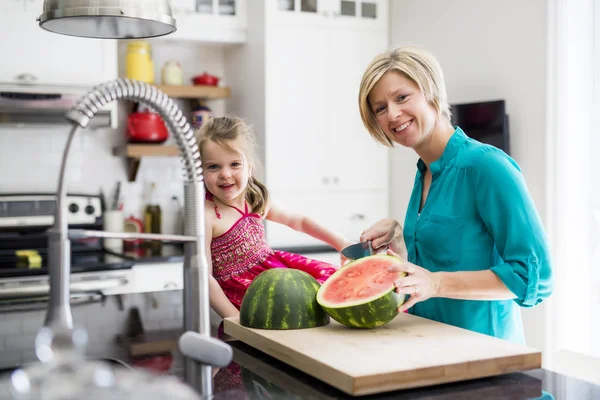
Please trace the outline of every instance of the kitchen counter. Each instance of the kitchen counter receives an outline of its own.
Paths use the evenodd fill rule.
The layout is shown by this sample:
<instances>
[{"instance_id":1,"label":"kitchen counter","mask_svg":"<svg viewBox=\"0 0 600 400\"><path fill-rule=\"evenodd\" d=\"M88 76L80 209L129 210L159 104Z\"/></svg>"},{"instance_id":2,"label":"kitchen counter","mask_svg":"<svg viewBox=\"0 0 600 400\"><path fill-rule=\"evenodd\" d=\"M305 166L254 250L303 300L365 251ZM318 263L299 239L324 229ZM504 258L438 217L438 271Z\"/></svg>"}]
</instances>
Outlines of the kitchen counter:
<instances>
[{"instance_id":1,"label":"kitchen counter","mask_svg":"<svg viewBox=\"0 0 600 400\"><path fill-rule=\"evenodd\" d=\"M518 373L513 373L501 376L423 388L400 391L368 396L352 397L297 370L239 341L229 342L234 351L234 361L228 368L219 370L214 379L215 398L222 399L346 399L431 399L545 399L600 399L600 387L574 378L542 369Z\"/></svg>"}]
</instances>

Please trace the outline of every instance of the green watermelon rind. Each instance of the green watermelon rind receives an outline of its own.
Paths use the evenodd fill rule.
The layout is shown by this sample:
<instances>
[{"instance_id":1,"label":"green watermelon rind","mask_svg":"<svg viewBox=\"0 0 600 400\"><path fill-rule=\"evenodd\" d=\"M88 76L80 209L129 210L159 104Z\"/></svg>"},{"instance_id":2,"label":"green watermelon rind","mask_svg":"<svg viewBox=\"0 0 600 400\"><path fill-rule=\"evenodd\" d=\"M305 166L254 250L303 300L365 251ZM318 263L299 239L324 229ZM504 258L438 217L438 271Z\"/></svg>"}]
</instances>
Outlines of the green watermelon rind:
<instances>
[{"instance_id":1,"label":"green watermelon rind","mask_svg":"<svg viewBox=\"0 0 600 400\"><path fill-rule=\"evenodd\" d=\"M394 319L398 314L398 308L404 303L406 296L395 293L395 287L391 284L389 290L371 298L360 300L349 304L346 302L342 307L323 300L323 294L327 291L328 283L335 281L336 275L340 275L346 270L358 265L362 262L369 262L376 258L388 261L392 261L391 265L402 262L403 261L394 256L388 255L374 255L350 262L337 271L322 285L317 294L317 301L330 317L336 321L346 326L354 328L372 329L385 325ZM405 273L399 273L399 277L405 276Z\"/></svg>"},{"instance_id":2,"label":"green watermelon rind","mask_svg":"<svg viewBox=\"0 0 600 400\"><path fill-rule=\"evenodd\" d=\"M317 280L309 274L300 270L284 268L273 268L260 273L247 289L241 304L239 321L242 326L256 329L279 330L304 329L324 326L330 323L330 317L316 301L316 295L321 286Z\"/></svg>"}]
</instances>

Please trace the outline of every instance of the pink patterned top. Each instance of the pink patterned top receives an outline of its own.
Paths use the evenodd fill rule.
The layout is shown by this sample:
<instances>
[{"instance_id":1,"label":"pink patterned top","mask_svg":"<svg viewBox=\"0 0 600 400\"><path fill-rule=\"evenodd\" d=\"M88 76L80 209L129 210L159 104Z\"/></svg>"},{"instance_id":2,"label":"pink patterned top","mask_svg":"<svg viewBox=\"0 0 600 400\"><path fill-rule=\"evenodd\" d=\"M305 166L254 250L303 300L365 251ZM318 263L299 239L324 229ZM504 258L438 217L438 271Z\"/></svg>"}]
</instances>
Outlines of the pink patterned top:
<instances>
[{"instance_id":1,"label":"pink patterned top","mask_svg":"<svg viewBox=\"0 0 600 400\"><path fill-rule=\"evenodd\" d=\"M213 276L217 281L225 294L234 306L240 309L244 294L254 279L263 271L274 268L292 268L304 271L314 277L319 283L323 282L336 271L339 267L320 261L309 259L301 255L271 249L267 243L261 216L255 213L248 212L248 207L245 203L245 211L229 205L242 215L225 233L213 238L210 246L213 271ZM213 202L217 218L221 218L216 204L213 200L212 194L207 193L206 200Z\"/></svg>"},{"instance_id":2,"label":"pink patterned top","mask_svg":"<svg viewBox=\"0 0 600 400\"><path fill-rule=\"evenodd\" d=\"M253 213L248 213L247 203L244 212L234 207L243 216L236 221L228 231L212 240L211 245L211 251L213 267L213 275L217 281L230 279L231 277L246 271L251 266L262 263L269 255L273 254L266 241L264 227L262 223L260 215Z\"/></svg>"}]
</instances>

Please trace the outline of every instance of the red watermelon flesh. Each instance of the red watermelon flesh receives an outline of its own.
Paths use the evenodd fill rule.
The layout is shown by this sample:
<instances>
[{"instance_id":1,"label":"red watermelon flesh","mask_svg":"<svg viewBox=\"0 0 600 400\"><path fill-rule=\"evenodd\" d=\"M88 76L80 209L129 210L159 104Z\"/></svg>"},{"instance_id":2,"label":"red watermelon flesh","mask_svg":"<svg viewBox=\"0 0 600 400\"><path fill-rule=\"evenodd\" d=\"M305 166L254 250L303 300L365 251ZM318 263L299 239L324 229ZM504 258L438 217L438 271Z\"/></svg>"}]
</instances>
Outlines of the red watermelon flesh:
<instances>
[{"instance_id":1,"label":"red watermelon flesh","mask_svg":"<svg viewBox=\"0 0 600 400\"><path fill-rule=\"evenodd\" d=\"M394 281L406 275L402 272L390 272L389 267L404 263L398 257L387 255L374 255L356 260L342 267L335 273L322 285L317 294L317 301L330 316L337 321L347 326L361 328L371 328L383 325L390 321L398 314L397 309L404 302L405 296L396 294L395 290Z\"/></svg>"}]
</instances>

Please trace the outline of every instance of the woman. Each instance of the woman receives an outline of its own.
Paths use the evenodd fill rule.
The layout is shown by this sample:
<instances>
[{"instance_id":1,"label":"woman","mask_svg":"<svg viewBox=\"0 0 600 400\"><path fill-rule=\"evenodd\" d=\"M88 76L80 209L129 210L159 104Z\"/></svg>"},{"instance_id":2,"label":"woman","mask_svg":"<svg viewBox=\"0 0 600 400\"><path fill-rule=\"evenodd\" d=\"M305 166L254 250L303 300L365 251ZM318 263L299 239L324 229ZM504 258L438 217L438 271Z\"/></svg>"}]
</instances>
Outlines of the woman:
<instances>
[{"instance_id":1,"label":"woman","mask_svg":"<svg viewBox=\"0 0 600 400\"><path fill-rule=\"evenodd\" d=\"M442 70L435 58L424 50L414 47L402 47L394 51L382 54L375 58L364 73L360 87L359 104L362 120L371 135L382 144L391 147L396 143L414 150L419 157L414 185L407 211L403 229L397 221L383 219L362 233L361 241L371 240L374 248L389 246L388 252L408 260L400 269L408 274L396 283L397 293L411 295L400 310L431 319L519 343L525 343L519 307L533 307L552 294L552 275L547 239L518 164L501 150L469 138L460 128L452 126Z\"/></svg>"}]
</instances>

